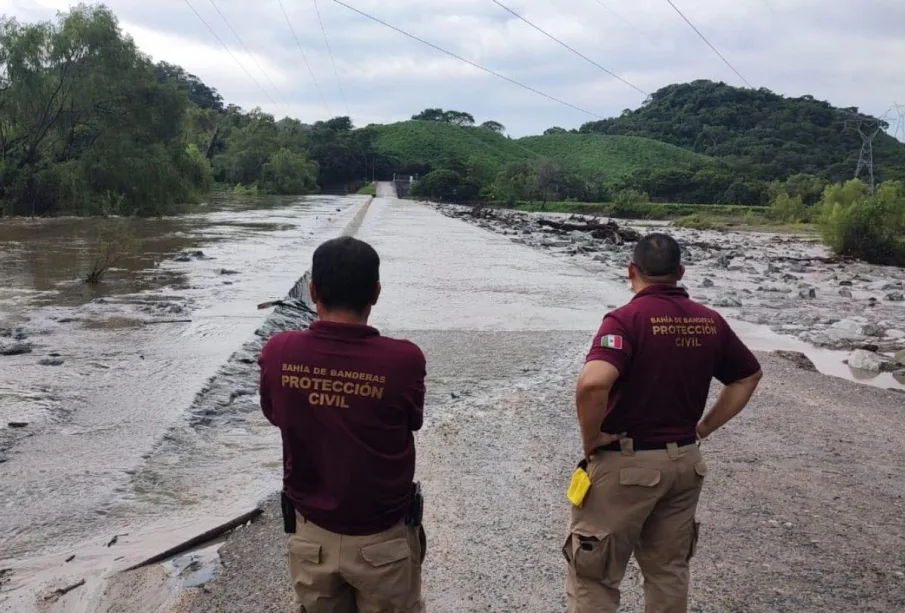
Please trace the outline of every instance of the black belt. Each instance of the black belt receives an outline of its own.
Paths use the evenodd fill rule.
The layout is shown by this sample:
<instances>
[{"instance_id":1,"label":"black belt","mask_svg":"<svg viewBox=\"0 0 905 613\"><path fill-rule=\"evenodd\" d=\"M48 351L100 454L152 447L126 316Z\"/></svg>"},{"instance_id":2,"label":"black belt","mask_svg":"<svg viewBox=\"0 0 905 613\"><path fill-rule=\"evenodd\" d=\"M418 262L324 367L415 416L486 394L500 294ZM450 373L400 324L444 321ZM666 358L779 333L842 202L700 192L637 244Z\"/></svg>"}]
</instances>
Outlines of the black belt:
<instances>
[{"instance_id":1,"label":"black belt","mask_svg":"<svg viewBox=\"0 0 905 613\"><path fill-rule=\"evenodd\" d=\"M696 444L697 438L688 438L675 441L665 442L653 442L634 440L632 442L633 449L637 451L667 449L670 444L674 444L680 447ZM607 445L596 448L594 452L601 451L621 451L621 447L620 442L616 441Z\"/></svg>"}]
</instances>

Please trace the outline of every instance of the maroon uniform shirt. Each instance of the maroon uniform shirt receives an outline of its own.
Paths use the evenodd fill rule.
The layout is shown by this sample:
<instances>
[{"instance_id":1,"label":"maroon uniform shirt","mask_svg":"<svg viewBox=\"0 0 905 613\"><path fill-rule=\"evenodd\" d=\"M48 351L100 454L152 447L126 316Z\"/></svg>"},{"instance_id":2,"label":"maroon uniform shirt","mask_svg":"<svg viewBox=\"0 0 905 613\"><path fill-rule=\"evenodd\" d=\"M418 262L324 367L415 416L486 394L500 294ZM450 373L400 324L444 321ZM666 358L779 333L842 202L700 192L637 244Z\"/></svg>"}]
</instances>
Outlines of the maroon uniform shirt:
<instances>
[{"instance_id":1,"label":"maroon uniform shirt","mask_svg":"<svg viewBox=\"0 0 905 613\"><path fill-rule=\"evenodd\" d=\"M365 535L385 531L403 519L409 507L415 467L414 431L421 429L423 418L425 357L415 344L382 336L370 326L316 321L305 331L289 331L276 334L265 345L258 360L261 368L260 391L261 405L266 418L282 431L284 466L284 486L297 511L309 521L329 531L349 535Z\"/></svg>"},{"instance_id":2,"label":"maroon uniform shirt","mask_svg":"<svg viewBox=\"0 0 905 613\"><path fill-rule=\"evenodd\" d=\"M626 432L629 438L656 443L695 438L696 425L704 412L712 377L726 385L752 375L761 370L758 361L717 312L691 300L684 289L673 285L653 285L637 293L629 303L605 316L587 357L587 361L600 360L610 363L619 371L619 376L610 394L602 431L610 433Z\"/></svg>"}]
</instances>

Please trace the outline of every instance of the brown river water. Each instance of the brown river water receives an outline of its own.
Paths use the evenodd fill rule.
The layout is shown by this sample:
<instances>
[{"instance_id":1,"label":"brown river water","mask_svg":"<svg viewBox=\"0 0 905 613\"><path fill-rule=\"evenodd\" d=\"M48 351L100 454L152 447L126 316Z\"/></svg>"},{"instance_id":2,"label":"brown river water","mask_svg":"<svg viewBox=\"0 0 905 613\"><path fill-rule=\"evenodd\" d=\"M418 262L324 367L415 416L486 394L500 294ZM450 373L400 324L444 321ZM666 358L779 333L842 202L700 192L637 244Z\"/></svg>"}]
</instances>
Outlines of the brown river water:
<instances>
[{"instance_id":1,"label":"brown river water","mask_svg":"<svg viewBox=\"0 0 905 613\"><path fill-rule=\"evenodd\" d=\"M224 198L191 215L134 221L139 246L93 287L81 281L92 265L100 226L111 222L92 219L0 219L0 346L27 342L31 352L0 356L0 567L13 567L18 577L40 574L77 550L80 556L68 565L108 566L112 550L106 546L117 534L119 543L140 542L145 551L130 551L131 556L154 552L154 534L190 533L215 518L237 513L277 486L280 473L279 443L274 431L249 429L244 423L224 424L214 432L200 432L187 426L186 411L207 380L271 313L257 304L284 296L309 267L311 252L321 240L338 235L367 197ZM203 456L206 469L195 478L192 471ZM228 478L230 496L223 496Z\"/></svg>"}]
</instances>

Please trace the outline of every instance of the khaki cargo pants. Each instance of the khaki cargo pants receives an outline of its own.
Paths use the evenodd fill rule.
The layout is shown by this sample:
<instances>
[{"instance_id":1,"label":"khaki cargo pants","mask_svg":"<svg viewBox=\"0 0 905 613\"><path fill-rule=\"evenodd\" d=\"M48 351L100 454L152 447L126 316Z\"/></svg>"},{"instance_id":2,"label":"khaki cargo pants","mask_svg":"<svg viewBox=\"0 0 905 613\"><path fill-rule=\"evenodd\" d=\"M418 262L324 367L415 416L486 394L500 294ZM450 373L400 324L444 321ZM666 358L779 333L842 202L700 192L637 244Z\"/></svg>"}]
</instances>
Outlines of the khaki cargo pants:
<instances>
[{"instance_id":1,"label":"khaki cargo pants","mask_svg":"<svg viewBox=\"0 0 905 613\"><path fill-rule=\"evenodd\" d=\"M297 513L296 532L289 536L288 564L295 593L295 603L298 613L424 613L424 606L421 596L421 568L423 549L423 529L407 526L402 522L385 532L366 536L350 536L337 534L323 529L306 520Z\"/></svg>"},{"instance_id":2,"label":"khaki cargo pants","mask_svg":"<svg viewBox=\"0 0 905 613\"><path fill-rule=\"evenodd\" d=\"M644 577L645 613L687 613L689 562L695 551L698 534L695 512L707 468L697 445L678 447L674 444L663 450L633 451L630 438L622 443L622 451L601 451L591 457L588 470L592 485L580 508L572 506L570 533L562 550L568 563L567 579L568 613L615 613L620 601L619 587L630 558L634 554Z\"/></svg>"}]
</instances>

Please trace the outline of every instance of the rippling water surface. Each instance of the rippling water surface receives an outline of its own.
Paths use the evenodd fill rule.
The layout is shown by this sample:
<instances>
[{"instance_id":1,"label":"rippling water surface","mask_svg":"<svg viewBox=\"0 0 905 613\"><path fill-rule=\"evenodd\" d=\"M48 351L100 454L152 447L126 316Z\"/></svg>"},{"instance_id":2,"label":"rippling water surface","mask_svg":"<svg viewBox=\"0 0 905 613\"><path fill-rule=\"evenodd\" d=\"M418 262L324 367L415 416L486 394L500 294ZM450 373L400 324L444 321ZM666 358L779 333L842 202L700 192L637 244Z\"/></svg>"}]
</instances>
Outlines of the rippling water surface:
<instances>
[{"instance_id":1,"label":"rippling water surface","mask_svg":"<svg viewBox=\"0 0 905 613\"><path fill-rule=\"evenodd\" d=\"M61 563L70 550L81 553L70 565L107 565L111 556L155 551L155 541L171 541L194 530L193 521L232 514L275 486L279 478L278 440L256 420L237 420L213 433L187 427L186 411L208 377L249 337L271 311L257 309L258 303L282 297L308 267L313 249L321 240L337 235L354 215L363 197L311 197L307 198L224 199L193 215L134 221L138 248L112 268L96 288L81 282L93 262L98 238L112 222L92 219L0 220L0 329L0 346L22 341L31 345L31 353L0 357L0 567L12 564L17 570L46 571ZM117 534L117 547L105 546Z\"/></svg>"}]
</instances>

